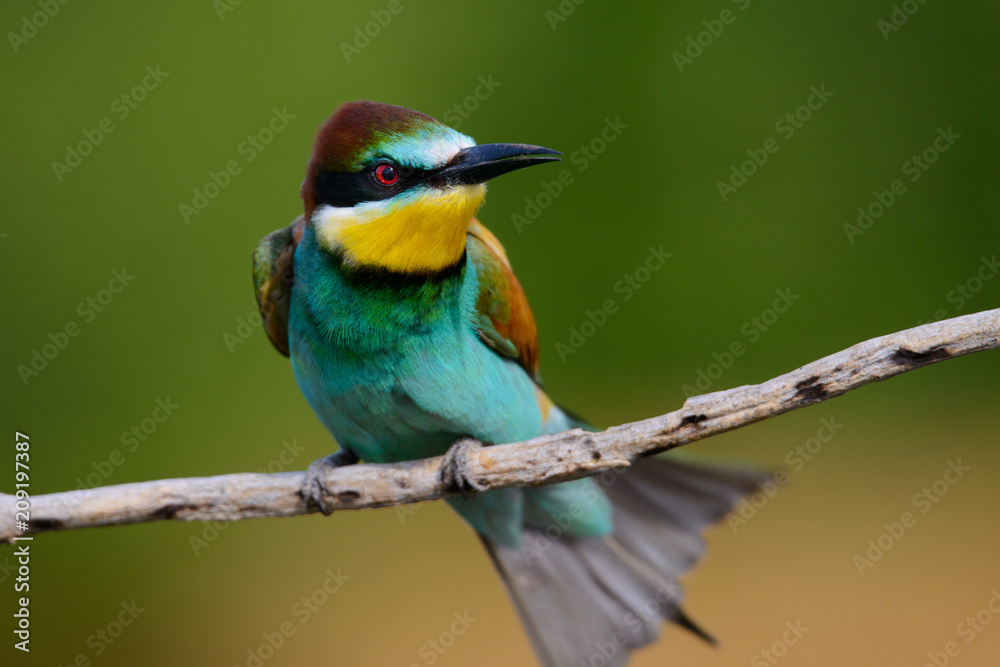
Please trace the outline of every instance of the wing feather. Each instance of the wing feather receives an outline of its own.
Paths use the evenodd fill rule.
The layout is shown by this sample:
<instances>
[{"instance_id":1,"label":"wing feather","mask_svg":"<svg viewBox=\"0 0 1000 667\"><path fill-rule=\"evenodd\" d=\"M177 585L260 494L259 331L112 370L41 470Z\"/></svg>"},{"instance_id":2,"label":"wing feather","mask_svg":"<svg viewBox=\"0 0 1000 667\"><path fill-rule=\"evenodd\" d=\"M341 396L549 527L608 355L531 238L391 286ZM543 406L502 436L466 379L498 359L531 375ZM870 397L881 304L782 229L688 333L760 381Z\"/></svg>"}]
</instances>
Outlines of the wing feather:
<instances>
[{"instance_id":1,"label":"wing feather","mask_svg":"<svg viewBox=\"0 0 1000 667\"><path fill-rule=\"evenodd\" d=\"M301 239L305 224L303 216L299 216L290 226L275 231L263 238L256 247L253 253L253 274L257 304L262 317L265 331L272 344L283 356L289 356L288 329L289 312L294 274L294 256L296 247Z\"/></svg>"},{"instance_id":2,"label":"wing feather","mask_svg":"<svg viewBox=\"0 0 1000 667\"><path fill-rule=\"evenodd\" d=\"M536 382L540 382L538 344L536 323L525 294L511 267L505 251L498 238L474 217L470 222L467 234L467 250L477 270L480 284L480 291L477 306L479 320L477 328L480 336L487 345L502 355L516 360Z\"/></svg>"}]
</instances>

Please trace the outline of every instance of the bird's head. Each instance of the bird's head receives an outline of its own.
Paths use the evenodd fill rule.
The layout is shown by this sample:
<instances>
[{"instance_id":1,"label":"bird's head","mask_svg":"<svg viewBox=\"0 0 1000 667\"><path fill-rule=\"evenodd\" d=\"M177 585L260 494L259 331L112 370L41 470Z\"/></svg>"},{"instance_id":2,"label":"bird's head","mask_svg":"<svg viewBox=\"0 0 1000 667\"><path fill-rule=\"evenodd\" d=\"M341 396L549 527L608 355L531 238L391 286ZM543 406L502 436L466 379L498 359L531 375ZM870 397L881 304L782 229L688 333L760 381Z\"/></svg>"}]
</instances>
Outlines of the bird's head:
<instances>
[{"instance_id":1,"label":"bird's head","mask_svg":"<svg viewBox=\"0 0 1000 667\"><path fill-rule=\"evenodd\" d=\"M312 224L320 242L327 251L340 254L348 264L401 273L435 273L455 265L463 256L468 223L485 200L485 181L516 169L559 159L557 151L525 144L487 144L477 146L473 140L429 116L401 107L365 101L342 104L320 129L302 187L306 220Z\"/></svg>"}]
</instances>

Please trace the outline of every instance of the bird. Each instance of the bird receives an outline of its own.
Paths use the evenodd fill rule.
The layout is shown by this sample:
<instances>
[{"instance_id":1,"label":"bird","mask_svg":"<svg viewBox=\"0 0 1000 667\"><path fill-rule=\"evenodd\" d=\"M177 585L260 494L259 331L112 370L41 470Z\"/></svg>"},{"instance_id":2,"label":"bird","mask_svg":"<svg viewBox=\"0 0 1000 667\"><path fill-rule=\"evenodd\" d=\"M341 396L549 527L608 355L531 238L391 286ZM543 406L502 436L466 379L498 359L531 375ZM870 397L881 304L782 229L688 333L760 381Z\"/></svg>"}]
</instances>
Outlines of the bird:
<instances>
[{"instance_id":1,"label":"bird","mask_svg":"<svg viewBox=\"0 0 1000 667\"><path fill-rule=\"evenodd\" d=\"M665 622L671 622L714 644L714 639L682 610L679 576L692 568L705 549L702 530L721 519L762 481L760 472L664 455L641 458L627 469L550 485L496 489L477 493L462 471L469 448L515 442L576 427L595 428L548 397L539 372L539 345L535 319L503 245L475 216L485 200L487 181L512 171L559 161L560 152L539 146L513 143L480 143L423 113L385 103L360 101L341 104L318 130L299 193L305 209L291 224L267 235L253 251L254 288L266 335L281 354L289 357L298 387L339 448L308 466L302 491L306 501L329 514L323 471L358 462L396 462L445 455L444 475L461 491L445 499L481 539L504 583L543 667L625 666L631 651L656 641Z\"/></svg>"}]
</instances>

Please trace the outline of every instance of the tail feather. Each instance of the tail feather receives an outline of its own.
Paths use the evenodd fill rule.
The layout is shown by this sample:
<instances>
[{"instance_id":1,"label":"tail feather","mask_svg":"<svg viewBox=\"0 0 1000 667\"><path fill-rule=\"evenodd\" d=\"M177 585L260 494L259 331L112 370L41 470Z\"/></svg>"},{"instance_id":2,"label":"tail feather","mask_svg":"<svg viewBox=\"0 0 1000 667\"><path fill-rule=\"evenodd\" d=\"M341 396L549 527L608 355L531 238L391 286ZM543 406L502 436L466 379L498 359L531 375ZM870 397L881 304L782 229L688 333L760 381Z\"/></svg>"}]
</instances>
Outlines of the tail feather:
<instances>
[{"instance_id":1,"label":"tail feather","mask_svg":"<svg viewBox=\"0 0 1000 667\"><path fill-rule=\"evenodd\" d=\"M534 561L525 560L521 551L483 540L501 573L541 663L545 667L574 667L592 664L591 659L603 654L605 660L599 664L618 667L626 663L629 649L655 640L659 623L654 626L638 615L618 639L621 645L616 645L614 634L624 623L629 612L622 600L646 599L636 593L641 587L630 574L605 554L599 553L600 540L573 537L552 542L543 555ZM609 571L601 572L600 564L613 565ZM606 651L600 650L609 641Z\"/></svg>"},{"instance_id":2,"label":"tail feather","mask_svg":"<svg viewBox=\"0 0 1000 667\"><path fill-rule=\"evenodd\" d=\"M711 642L712 638L691 621L680 608L682 590L676 578L691 568L705 550L702 529L724 516L742 496L754 490L762 478L759 473L690 463L662 457L651 457L637 462L626 472L601 486L613 505L614 529L612 535L596 538L570 536L526 527L522 532L523 548L517 549L482 538L504 580L543 667L571 667L594 664L621 667L628 662L630 651L656 641L664 621L671 621Z\"/></svg>"},{"instance_id":3,"label":"tail feather","mask_svg":"<svg viewBox=\"0 0 1000 667\"><path fill-rule=\"evenodd\" d=\"M679 609L672 621L679 626L687 630L712 646L717 646L718 642L716 638L699 626L682 610Z\"/></svg>"},{"instance_id":4,"label":"tail feather","mask_svg":"<svg viewBox=\"0 0 1000 667\"><path fill-rule=\"evenodd\" d=\"M688 571L704 553L705 545L702 530L720 519L745 495L755 491L762 478L759 472L697 464L661 457L650 457L636 462L627 472L603 487L614 507L615 538L631 552L657 570L676 575Z\"/></svg>"},{"instance_id":5,"label":"tail feather","mask_svg":"<svg viewBox=\"0 0 1000 667\"><path fill-rule=\"evenodd\" d=\"M617 614L613 600L607 597L589 574L583 562L574 552L576 539L553 542L543 557L534 562L525 559L520 551L497 544L484 537L483 541L504 581L541 664L545 667L559 667L577 664L577 658L586 658L587 637L603 635Z\"/></svg>"}]
</instances>

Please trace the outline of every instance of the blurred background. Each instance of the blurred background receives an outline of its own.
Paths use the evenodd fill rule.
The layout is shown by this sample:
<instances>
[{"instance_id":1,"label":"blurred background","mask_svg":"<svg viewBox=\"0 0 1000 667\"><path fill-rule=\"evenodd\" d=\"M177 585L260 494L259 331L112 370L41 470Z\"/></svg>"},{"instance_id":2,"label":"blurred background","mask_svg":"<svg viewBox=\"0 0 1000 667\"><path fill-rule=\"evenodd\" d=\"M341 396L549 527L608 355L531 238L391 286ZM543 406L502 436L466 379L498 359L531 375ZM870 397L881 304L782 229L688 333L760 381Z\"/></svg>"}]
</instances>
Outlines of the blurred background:
<instances>
[{"instance_id":1,"label":"blurred background","mask_svg":"<svg viewBox=\"0 0 1000 667\"><path fill-rule=\"evenodd\" d=\"M335 448L256 322L249 259L256 241L300 213L299 186L316 128L343 100L370 99L411 107L446 121L481 142L529 142L564 151L562 166L521 171L494 182L481 218L504 242L534 308L541 332L543 373L551 395L603 426L676 410L687 395L759 382L874 336L1000 305L997 210L1000 31L995 2L936 3L656 2L295 2L71 3L13 1L0 7L4 194L0 263L7 305L3 324L2 428L30 434L33 494L151 479L299 469ZM950 361L687 448L694 455L784 469L788 482L709 534L709 555L687 580L689 613L721 639L715 650L676 628L634 658L633 665L994 664L1000 647L1000 549L999 353L990 352ZM32 543L31 654L13 651L11 613L2 613L4 665L534 665L512 607L474 535L439 502L414 507L217 525L170 523L48 534ZM12 548L0 548L0 599L9 611L15 599ZM608 298L616 310L586 338L572 336ZM653 249L671 256L654 272L643 269ZM906 511L915 518L902 534L894 525ZM13 492L12 471L0 489Z\"/></svg>"}]
</instances>

